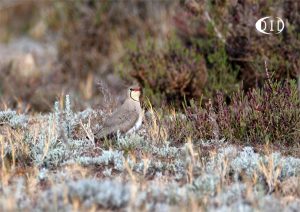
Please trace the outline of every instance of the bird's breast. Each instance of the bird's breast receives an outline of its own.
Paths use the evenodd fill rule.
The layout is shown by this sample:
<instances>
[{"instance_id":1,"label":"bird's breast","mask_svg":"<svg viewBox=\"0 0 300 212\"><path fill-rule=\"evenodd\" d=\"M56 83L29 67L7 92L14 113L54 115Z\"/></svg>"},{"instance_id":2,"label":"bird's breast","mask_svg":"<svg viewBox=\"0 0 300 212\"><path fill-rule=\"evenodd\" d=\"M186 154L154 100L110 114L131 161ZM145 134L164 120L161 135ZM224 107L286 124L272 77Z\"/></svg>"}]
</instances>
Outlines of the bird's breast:
<instances>
[{"instance_id":1,"label":"bird's breast","mask_svg":"<svg viewBox=\"0 0 300 212\"><path fill-rule=\"evenodd\" d=\"M139 115L139 117L135 124L134 125L127 133L131 133L137 130L141 127L142 123L143 115L141 115L143 114Z\"/></svg>"}]
</instances>

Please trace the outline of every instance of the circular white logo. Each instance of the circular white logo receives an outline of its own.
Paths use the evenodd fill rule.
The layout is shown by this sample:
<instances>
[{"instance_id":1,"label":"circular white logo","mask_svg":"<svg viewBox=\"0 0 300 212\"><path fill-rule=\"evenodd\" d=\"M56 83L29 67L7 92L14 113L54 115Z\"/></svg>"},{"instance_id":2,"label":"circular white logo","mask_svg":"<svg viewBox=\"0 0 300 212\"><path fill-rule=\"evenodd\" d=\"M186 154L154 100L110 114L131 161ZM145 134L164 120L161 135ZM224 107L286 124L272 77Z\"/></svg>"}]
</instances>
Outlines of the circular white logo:
<instances>
[{"instance_id":1,"label":"circular white logo","mask_svg":"<svg viewBox=\"0 0 300 212\"><path fill-rule=\"evenodd\" d=\"M281 18L277 17L268 16L261 18L256 22L255 26L258 32L265 34L278 34L282 32L285 26L284 22Z\"/></svg>"}]
</instances>

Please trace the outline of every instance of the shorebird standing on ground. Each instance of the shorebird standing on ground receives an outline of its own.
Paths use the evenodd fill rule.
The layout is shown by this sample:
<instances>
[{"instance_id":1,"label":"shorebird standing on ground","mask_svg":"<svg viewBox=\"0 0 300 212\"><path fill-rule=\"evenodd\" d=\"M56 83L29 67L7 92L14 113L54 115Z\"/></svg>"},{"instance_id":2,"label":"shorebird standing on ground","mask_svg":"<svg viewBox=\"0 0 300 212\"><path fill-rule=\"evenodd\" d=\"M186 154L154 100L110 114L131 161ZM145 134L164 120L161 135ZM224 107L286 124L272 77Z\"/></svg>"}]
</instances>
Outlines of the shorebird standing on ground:
<instances>
[{"instance_id":1,"label":"shorebird standing on ground","mask_svg":"<svg viewBox=\"0 0 300 212\"><path fill-rule=\"evenodd\" d=\"M136 131L141 127L143 116L143 111L140 104L141 87L129 87L127 94L127 98L123 104L118 108L108 117L104 120L103 126L95 135L95 139L101 139L115 134L119 131L122 134L130 133Z\"/></svg>"}]
</instances>

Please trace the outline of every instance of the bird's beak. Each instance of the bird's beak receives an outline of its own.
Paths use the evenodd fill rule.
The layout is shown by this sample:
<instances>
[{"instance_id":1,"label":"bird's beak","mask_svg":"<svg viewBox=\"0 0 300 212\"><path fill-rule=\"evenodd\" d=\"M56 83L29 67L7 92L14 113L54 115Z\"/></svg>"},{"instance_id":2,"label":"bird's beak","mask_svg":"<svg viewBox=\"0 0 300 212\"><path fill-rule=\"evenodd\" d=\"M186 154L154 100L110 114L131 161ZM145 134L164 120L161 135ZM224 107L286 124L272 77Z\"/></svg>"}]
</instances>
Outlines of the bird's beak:
<instances>
[{"instance_id":1,"label":"bird's beak","mask_svg":"<svg viewBox=\"0 0 300 212\"><path fill-rule=\"evenodd\" d=\"M141 91L141 88L132 88L129 90L134 91Z\"/></svg>"}]
</instances>

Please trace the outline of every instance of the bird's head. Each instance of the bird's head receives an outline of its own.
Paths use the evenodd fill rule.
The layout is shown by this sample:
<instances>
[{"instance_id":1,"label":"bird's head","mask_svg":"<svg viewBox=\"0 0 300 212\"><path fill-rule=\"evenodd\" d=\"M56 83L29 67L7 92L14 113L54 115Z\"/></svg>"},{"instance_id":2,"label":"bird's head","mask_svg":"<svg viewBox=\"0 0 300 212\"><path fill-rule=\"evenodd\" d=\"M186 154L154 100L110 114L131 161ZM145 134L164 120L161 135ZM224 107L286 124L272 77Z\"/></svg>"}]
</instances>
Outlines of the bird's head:
<instances>
[{"instance_id":1,"label":"bird's head","mask_svg":"<svg viewBox=\"0 0 300 212\"><path fill-rule=\"evenodd\" d=\"M129 88L128 93L128 97L135 101L139 102L140 94L141 96L141 88L138 86L133 86Z\"/></svg>"}]
</instances>

